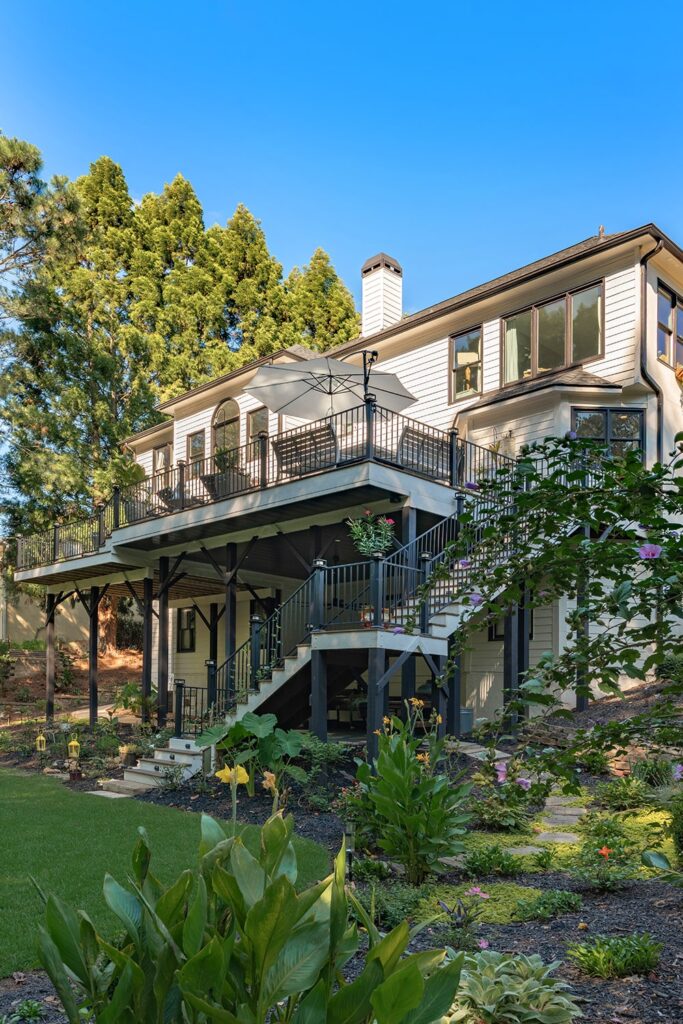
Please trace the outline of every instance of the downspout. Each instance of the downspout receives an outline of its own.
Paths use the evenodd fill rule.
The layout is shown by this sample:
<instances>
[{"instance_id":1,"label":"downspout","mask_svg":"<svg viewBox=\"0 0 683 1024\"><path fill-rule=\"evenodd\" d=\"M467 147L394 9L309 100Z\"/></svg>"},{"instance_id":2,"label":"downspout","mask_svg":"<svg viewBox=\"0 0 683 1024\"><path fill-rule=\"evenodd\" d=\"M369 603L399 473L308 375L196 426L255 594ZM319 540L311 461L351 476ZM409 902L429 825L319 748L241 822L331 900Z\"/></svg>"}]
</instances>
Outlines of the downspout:
<instances>
[{"instance_id":1,"label":"downspout","mask_svg":"<svg viewBox=\"0 0 683 1024\"><path fill-rule=\"evenodd\" d=\"M643 379L652 389L656 396L657 404L657 459L658 463L663 463L663 395L660 387L647 370L647 262L662 250L664 243L661 239L654 248L648 252L640 259L641 275L641 299L640 322L641 331L640 344L640 368Z\"/></svg>"}]
</instances>

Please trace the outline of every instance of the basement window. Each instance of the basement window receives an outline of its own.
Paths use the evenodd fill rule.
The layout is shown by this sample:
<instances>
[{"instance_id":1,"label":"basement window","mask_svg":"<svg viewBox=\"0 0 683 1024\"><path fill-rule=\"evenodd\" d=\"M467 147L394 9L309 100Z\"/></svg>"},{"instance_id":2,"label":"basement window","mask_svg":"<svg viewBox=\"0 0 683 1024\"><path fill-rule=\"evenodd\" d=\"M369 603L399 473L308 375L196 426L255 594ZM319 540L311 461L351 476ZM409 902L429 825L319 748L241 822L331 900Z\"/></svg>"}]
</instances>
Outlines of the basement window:
<instances>
[{"instance_id":1,"label":"basement window","mask_svg":"<svg viewBox=\"0 0 683 1024\"><path fill-rule=\"evenodd\" d=\"M195 609L191 607L177 609L177 653L191 653L195 652L196 644L196 614Z\"/></svg>"}]
</instances>

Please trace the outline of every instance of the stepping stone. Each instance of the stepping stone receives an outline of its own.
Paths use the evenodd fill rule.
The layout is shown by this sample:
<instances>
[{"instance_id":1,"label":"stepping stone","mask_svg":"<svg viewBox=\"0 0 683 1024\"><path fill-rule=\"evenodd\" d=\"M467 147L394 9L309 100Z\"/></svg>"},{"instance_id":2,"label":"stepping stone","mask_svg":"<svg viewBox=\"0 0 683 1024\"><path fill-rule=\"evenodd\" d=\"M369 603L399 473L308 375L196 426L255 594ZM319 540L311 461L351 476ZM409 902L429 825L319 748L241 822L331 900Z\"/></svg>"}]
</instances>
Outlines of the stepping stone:
<instances>
[{"instance_id":1,"label":"stepping stone","mask_svg":"<svg viewBox=\"0 0 683 1024\"><path fill-rule=\"evenodd\" d=\"M581 813L573 815L561 813L555 813L543 817L544 824L549 825L560 826L565 825L569 826L576 825L582 816Z\"/></svg>"},{"instance_id":2,"label":"stepping stone","mask_svg":"<svg viewBox=\"0 0 683 1024\"><path fill-rule=\"evenodd\" d=\"M536 836L539 842L560 844L569 843L578 843L580 838L576 833L568 832L558 832L542 832Z\"/></svg>"},{"instance_id":3,"label":"stepping stone","mask_svg":"<svg viewBox=\"0 0 683 1024\"><path fill-rule=\"evenodd\" d=\"M95 791L86 791L86 795L93 795L110 799L130 798L131 793L113 792L102 790L97 790Z\"/></svg>"},{"instance_id":4,"label":"stepping stone","mask_svg":"<svg viewBox=\"0 0 683 1024\"><path fill-rule=\"evenodd\" d=\"M534 855L543 851L543 848L535 845L526 845L528 846L508 847L505 852L515 856L527 856Z\"/></svg>"},{"instance_id":5,"label":"stepping stone","mask_svg":"<svg viewBox=\"0 0 683 1024\"><path fill-rule=\"evenodd\" d=\"M441 863L446 866L457 869L461 867L464 861L464 855L459 855L461 856L444 857L440 859Z\"/></svg>"}]
</instances>

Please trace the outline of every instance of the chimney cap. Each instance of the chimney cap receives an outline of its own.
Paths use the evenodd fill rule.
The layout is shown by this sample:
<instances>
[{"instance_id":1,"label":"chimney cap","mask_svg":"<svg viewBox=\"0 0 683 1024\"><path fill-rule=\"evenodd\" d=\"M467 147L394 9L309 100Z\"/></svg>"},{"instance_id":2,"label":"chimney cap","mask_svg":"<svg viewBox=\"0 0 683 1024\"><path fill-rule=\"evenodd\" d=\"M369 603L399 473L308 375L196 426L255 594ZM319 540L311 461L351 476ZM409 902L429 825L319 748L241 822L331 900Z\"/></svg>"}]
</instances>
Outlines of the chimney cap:
<instances>
[{"instance_id":1,"label":"chimney cap","mask_svg":"<svg viewBox=\"0 0 683 1024\"><path fill-rule=\"evenodd\" d=\"M380 252L366 261L362 266L361 271L362 277L375 270L385 267L393 271L402 277L402 268L399 262L392 257L383 252Z\"/></svg>"}]
</instances>

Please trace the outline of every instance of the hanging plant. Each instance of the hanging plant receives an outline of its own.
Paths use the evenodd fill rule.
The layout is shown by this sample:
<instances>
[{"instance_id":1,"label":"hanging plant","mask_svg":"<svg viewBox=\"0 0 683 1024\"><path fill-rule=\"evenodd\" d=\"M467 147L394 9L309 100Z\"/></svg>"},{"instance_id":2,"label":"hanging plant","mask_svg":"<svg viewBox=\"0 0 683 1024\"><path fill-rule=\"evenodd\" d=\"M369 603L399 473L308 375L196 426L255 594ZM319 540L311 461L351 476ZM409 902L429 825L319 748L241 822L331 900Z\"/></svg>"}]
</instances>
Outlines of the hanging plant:
<instances>
[{"instance_id":1,"label":"hanging plant","mask_svg":"<svg viewBox=\"0 0 683 1024\"><path fill-rule=\"evenodd\" d=\"M385 554L393 547L395 524L394 520L382 514L376 514L367 508L360 518L347 520L351 538L358 552L367 556L375 554Z\"/></svg>"}]
</instances>

